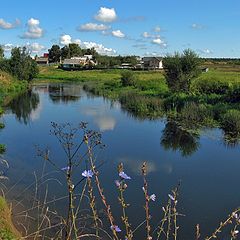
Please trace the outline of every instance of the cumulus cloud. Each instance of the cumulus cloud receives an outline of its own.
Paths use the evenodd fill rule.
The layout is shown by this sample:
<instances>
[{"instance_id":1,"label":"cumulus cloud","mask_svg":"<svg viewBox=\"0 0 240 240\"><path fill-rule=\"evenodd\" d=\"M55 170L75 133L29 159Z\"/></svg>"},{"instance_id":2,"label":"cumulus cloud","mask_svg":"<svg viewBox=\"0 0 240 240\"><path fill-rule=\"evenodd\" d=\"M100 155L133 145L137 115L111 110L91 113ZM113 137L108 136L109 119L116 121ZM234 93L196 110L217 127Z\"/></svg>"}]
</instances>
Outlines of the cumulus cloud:
<instances>
[{"instance_id":1,"label":"cumulus cloud","mask_svg":"<svg viewBox=\"0 0 240 240\"><path fill-rule=\"evenodd\" d=\"M203 25L195 23L194 22L191 26L192 29L199 30L204 28Z\"/></svg>"},{"instance_id":2,"label":"cumulus cloud","mask_svg":"<svg viewBox=\"0 0 240 240\"><path fill-rule=\"evenodd\" d=\"M4 51L9 52L11 51L14 46L13 44L8 43L3 45L2 46L4 50Z\"/></svg>"},{"instance_id":3,"label":"cumulus cloud","mask_svg":"<svg viewBox=\"0 0 240 240\"><path fill-rule=\"evenodd\" d=\"M160 46L164 48L168 47L167 46L166 42L165 42L161 39L159 38L155 38L157 39L153 39L152 42L152 43Z\"/></svg>"},{"instance_id":4,"label":"cumulus cloud","mask_svg":"<svg viewBox=\"0 0 240 240\"><path fill-rule=\"evenodd\" d=\"M19 24L20 26L20 20L18 19L16 19L14 23L10 23L5 21L4 19L0 18L0 28L3 29L12 29L18 26Z\"/></svg>"},{"instance_id":5,"label":"cumulus cloud","mask_svg":"<svg viewBox=\"0 0 240 240\"><path fill-rule=\"evenodd\" d=\"M95 48L95 49L99 54L106 55L114 55L116 54L116 50L115 50L111 48L106 48L103 44L99 44L94 42L82 42L80 45L81 47L86 48Z\"/></svg>"},{"instance_id":6,"label":"cumulus cloud","mask_svg":"<svg viewBox=\"0 0 240 240\"><path fill-rule=\"evenodd\" d=\"M114 30L116 31L112 31L112 35L115 37L122 38L126 37L124 36L126 35L119 30Z\"/></svg>"},{"instance_id":7,"label":"cumulus cloud","mask_svg":"<svg viewBox=\"0 0 240 240\"><path fill-rule=\"evenodd\" d=\"M28 29L27 30L22 37L23 38L27 38L32 39L41 38L43 35L43 29L38 25L40 25L40 21L37 19L32 18L28 20L27 27Z\"/></svg>"},{"instance_id":8,"label":"cumulus cloud","mask_svg":"<svg viewBox=\"0 0 240 240\"><path fill-rule=\"evenodd\" d=\"M79 39L71 39L73 38L69 35L62 35L59 41L61 45L67 45L71 43L75 43L80 45L81 48L95 48L95 49L99 54L106 55L114 55L116 54L116 50L113 50L115 49L105 47L103 44L95 43L97 42L85 41L83 42Z\"/></svg>"},{"instance_id":9,"label":"cumulus cloud","mask_svg":"<svg viewBox=\"0 0 240 240\"><path fill-rule=\"evenodd\" d=\"M117 15L114 8L111 8L101 7L96 16L95 17L96 20L103 22L112 22L116 20L117 19Z\"/></svg>"},{"instance_id":10,"label":"cumulus cloud","mask_svg":"<svg viewBox=\"0 0 240 240\"><path fill-rule=\"evenodd\" d=\"M32 53L38 53L46 49L46 47L38 43L31 43L33 44L28 44L27 46Z\"/></svg>"},{"instance_id":11,"label":"cumulus cloud","mask_svg":"<svg viewBox=\"0 0 240 240\"><path fill-rule=\"evenodd\" d=\"M59 41L61 45L67 45L71 43L72 43L72 39L70 35L63 35L60 37L60 41Z\"/></svg>"},{"instance_id":12,"label":"cumulus cloud","mask_svg":"<svg viewBox=\"0 0 240 240\"><path fill-rule=\"evenodd\" d=\"M109 26L102 24L91 23L87 23L85 24L84 24L79 27L79 31L104 31L110 28Z\"/></svg>"}]
</instances>

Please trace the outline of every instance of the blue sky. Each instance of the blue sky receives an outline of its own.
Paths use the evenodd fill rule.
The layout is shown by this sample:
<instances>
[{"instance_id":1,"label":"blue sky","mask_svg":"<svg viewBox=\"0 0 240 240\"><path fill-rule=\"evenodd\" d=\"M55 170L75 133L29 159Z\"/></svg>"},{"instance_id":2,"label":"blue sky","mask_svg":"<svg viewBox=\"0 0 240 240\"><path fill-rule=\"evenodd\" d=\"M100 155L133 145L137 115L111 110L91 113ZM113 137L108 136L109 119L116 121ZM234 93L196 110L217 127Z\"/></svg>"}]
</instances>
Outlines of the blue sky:
<instances>
[{"instance_id":1,"label":"blue sky","mask_svg":"<svg viewBox=\"0 0 240 240\"><path fill-rule=\"evenodd\" d=\"M200 56L207 57L240 57L240 0L234 0L150 0L146 1L126 0L77 0L65 1L43 0L39 1L33 0L1 0L0 7L0 44L4 46L6 53L14 46L19 46L28 45L34 54L40 55L54 44L58 44L62 46L71 42L79 43L81 47L95 47L100 53L112 55L120 54L141 55L139 56L154 55L163 55L177 51L181 51L186 48L190 48L198 52Z\"/></svg>"}]
</instances>

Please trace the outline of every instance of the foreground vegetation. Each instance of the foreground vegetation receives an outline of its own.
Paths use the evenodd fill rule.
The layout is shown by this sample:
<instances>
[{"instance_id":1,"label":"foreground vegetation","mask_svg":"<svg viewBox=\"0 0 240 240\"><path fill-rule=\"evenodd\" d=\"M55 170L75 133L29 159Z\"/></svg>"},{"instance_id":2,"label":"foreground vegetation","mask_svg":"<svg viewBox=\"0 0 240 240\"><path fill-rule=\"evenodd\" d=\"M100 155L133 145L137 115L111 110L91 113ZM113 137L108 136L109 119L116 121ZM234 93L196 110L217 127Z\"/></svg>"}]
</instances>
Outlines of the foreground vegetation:
<instances>
[{"instance_id":1,"label":"foreground vegetation","mask_svg":"<svg viewBox=\"0 0 240 240\"><path fill-rule=\"evenodd\" d=\"M20 233L17 231L12 222L11 215L12 215L8 205L7 204L6 200L2 197L0 197L0 239L5 240L15 240L20 239Z\"/></svg>"}]
</instances>

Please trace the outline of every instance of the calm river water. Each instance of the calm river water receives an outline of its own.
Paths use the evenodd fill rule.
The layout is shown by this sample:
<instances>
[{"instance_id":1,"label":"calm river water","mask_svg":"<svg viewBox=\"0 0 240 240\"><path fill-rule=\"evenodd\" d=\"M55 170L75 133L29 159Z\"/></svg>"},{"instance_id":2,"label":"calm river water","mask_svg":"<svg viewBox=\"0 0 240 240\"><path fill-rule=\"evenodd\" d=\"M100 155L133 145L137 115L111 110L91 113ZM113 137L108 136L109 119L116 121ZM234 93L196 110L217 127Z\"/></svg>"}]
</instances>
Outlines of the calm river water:
<instances>
[{"instance_id":1,"label":"calm river water","mask_svg":"<svg viewBox=\"0 0 240 240\"><path fill-rule=\"evenodd\" d=\"M30 185L34 180L33 171L40 172L43 165L43 160L36 156L36 145L49 148L59 166L65 167L63 153L60 149L55 137L49 134L51 126L51 121L62 123L69 122L76 125L82 121L89 122L89 128L102 132L103 140L107 147L98 152L98 159L105 162L100 169L101 177L107 198L113 206L113 210L116 215L120 215L117 197L117 190L113 183L117 176L117 166L120 162L124 163L126 173L133 178L128 181L127 200L132 205L129 209L129 219L135 226L144 219L142 180L140 172L142 162L147 161L149 169L148 179L150 192L155 193L157 197L156 202L151 202L151 210L155 223L159 220L161 209L168 199L168 195L175 186L181 181L178 211L186 216L180 218L181 227L179 231L180 239L193 239L195 224L200 224L202 234L207 234L213 231L219 222L223 219L234 209L240 205L239 177L240 167L240 150L239 146L229 147L224 144L221 129L206 130L199 136L192 136L178 130L176 124L163 120L141 120L122 110L119 102L112 102L101 97L95 97L83 91L80 85L61 84L35 85L29 92L11 102L3 118L7 126L0 132L0 142L6 143L7 151L4 157L8 160L10 167L5 174L9 177L8 188L16 184L8 193L9 197L18 200L24 199L28 193L21 194L24 188ZM60 195L64 193L65 187L48 184L52 194ZM142 233L143 228L139 230L137 239L144 239ZM84 167L78 171L80 175Z\"/></svg>"}]
</instances>

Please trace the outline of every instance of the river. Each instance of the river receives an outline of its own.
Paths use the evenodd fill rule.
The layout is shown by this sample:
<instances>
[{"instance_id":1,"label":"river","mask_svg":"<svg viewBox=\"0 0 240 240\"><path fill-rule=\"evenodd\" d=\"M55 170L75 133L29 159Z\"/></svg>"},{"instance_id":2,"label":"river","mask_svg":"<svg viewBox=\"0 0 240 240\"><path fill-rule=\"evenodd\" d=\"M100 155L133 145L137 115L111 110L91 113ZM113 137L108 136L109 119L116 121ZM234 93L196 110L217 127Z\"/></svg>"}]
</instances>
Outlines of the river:
<instances>
[{"instance_id":1,"label":"river","mask_svg":"<svg viewBox=\"0 0 240 240\"><path fill-rule=\"evenodd\" d=\"M97 161L105 163L99 168L100 176L107 198L111 204L115 215L120 216L120 209L117 198L117 191L114 181L118 177L117 166L121 161L124 165L125 171L132 179L128 181L128 187L126 191L127 200L131 205L129 209L129 220L135 227L144 220L144 197L142 189L143 183L141 175L141 164L146 161L148 166L149 193L156 193L156 201L150 204L151 211L153 218L153 225L160 220L161 208L168 199L168 194L181 181L178 204L178 211L183 215L179 219L179 239L193 239L196 224L200 224L202 235L211 233L220 221L226 218L229 213L240 205L240 193L238 189L238 179L240 167L240 150L239 146L231 147L224 144L222 133L220 129L206 129L198 136L192 135L178 129L175 123L162 119L153 120L138 118L123 110L119 103L86 93L79 84L43 84L33 86L32 90L15 99L9 104L3 117L6 126L0 133L0 142L6 143L7 151L3 158L8 159L9 169L4 170L8 179L6 193L7 197L19 201L23 201L23 209L25 200L30 197L33 186L26 190L34 181L34 172L40 174L44 164L42 159L37 156L36 148L49 148L55 162L61 167L65 166L63 154L55 137L49 134L52 121L59 123L69 123L76 125L82 121L88 122L88 128L101 132L105 148L97 152ZM65 188L54 182L49 181L49 190L52 195L60 196L65 194ZM144 226L136 232L136 239L143 239ZM79 177L84 169L83 165L79 170ZM118 225L122 226L119 220Z\"/></svg>"}]
</instances>

